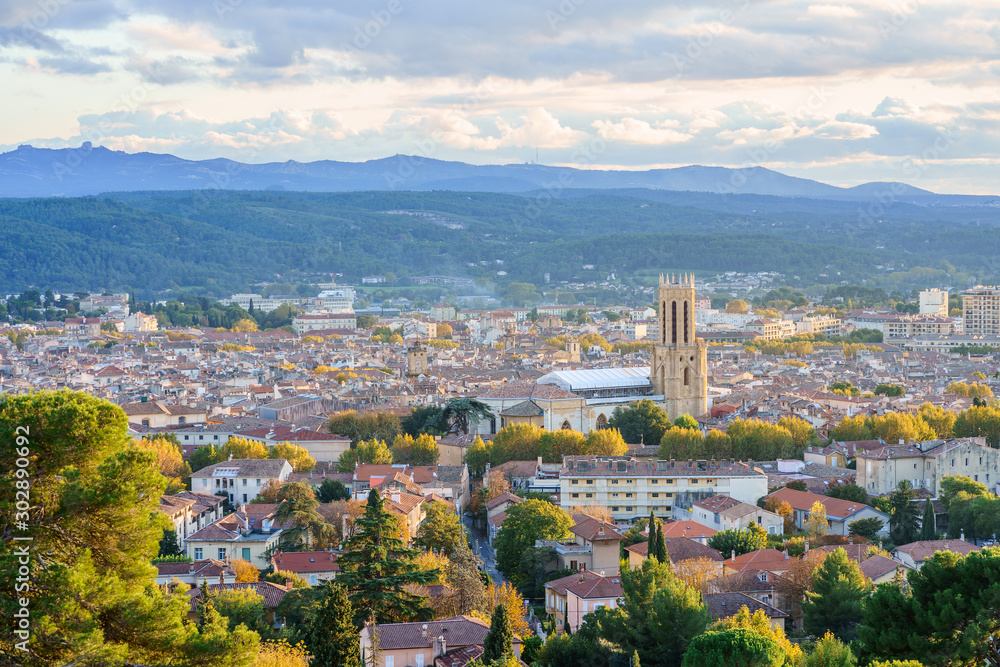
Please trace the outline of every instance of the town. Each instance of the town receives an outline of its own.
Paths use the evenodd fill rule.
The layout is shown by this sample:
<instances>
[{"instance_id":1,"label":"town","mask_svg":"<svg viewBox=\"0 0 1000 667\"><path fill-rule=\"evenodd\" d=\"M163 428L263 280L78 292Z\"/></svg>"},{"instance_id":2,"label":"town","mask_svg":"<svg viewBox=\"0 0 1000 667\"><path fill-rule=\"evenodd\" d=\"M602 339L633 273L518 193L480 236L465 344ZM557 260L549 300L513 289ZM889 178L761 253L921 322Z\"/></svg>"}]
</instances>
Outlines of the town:
<instances>
[{"instance_id":1,"label":"town","mask_svg":"<svg viewBox=\"0 0 1000 667\"><path fill-rule=\"evenodd\" d=\"M30 462L32 503L16 530L32 538L42 563L85 568L75 581L40 576L32 585L33 643L41 664L63 664L73 655L154 665L175 654L182 664L295 664L403 667L485 665L709 665L727 650L761 653L747 664L916 664L930 652L956 664L977 664L989 654L994 627L972 621L993 606L993 585L975 584L998 567L1000 444L999 288L929 289L904 297L866 288L838 287L817 298L779 284L779 275L719 275L709 281L686 273L661 275L645 306L554 305L535 294L523 306L461 307L471 282L447 282L451 297L422 309L398 301L389 309L362 298L362 287L386 281L371 275L354 287L324 280L310 298L247 293L192 309L180 301L138 302L129 293L65 294L32 290L6 298L7 323L0 341L0 426ZM119 591L113 602L93 599L81 613L66 608L67 598L99 596L101 571ZM164 628L138 649L124 637L141 622ZM51 463L77 471L59 485ZM941 620L960 593L963 611Z\"/></svg>"}]
</instances>

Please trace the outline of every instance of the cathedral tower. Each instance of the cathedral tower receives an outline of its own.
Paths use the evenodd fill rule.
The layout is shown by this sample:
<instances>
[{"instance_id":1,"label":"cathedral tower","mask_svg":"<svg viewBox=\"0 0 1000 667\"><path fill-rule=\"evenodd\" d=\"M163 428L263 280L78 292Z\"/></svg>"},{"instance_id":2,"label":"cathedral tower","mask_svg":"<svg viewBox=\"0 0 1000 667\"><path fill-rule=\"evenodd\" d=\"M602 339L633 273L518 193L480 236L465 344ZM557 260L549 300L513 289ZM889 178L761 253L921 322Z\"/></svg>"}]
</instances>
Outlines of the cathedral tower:
<instances>
[{"instance_id":1,"label":"cathedral tower","mask_svg":"<svg viewBox=\"0 0 1000 667\"><path fill-rule=\"evenodd\" d=\"M689 414L695 418L708 412L707 385L707 346L704 340L696 338L694 305L695 301L694 275L660 277L658 301L658 316L659 324L657 342L652 351L650 378L657 393L664 395L664 408L672 420L683 414Z\"/></svg>"}]
</instances>

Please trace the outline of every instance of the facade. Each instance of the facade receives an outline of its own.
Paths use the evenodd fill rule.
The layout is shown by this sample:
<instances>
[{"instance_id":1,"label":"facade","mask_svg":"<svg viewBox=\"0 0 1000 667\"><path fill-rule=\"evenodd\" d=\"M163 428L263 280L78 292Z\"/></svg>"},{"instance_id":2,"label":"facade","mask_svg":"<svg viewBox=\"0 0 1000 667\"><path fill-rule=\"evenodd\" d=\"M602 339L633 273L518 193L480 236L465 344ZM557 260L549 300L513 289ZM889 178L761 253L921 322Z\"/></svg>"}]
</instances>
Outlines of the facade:
<instances>
[{"instance_id":1,"label":"facade","mask_svg":"<svg viewBox=\"0 0 1000 667\"><path fill-rule=\"evenodd\" d=\"M121 406L131 424L141 425L143 427L158 428L188 424L204 423L207 419L207 410L161 401L141 401L134 403L128 403Z\"/></svg>"},{"instance_id":2,"label":"facade","mask_svg":"<svg viewBox=\"0 0 1000 667\"><path fill-rule=\"evenodd\" d=\"M892 550L892 557L907 567L919 570L925 561L934 554L941 551L953 552L962 557L966 556L973 552L981 550L980 548L961 539L947 539L943 540L937 540L919 541L899 546Z\"/></svg>"},{"instance_id":3,"label":"facade","mask_svg":"<svg viewBox=\"0 0 1000 667\"><path fill-rule=\"evenodd\" d=\"M695 285L693 276L686 275L675 277L671 276L665 283L662 275L659 288L659 329L658 344L652 349L650 379L655 393L664 397L664 408L672 420L685 413L696 417L708 413L707 370L707 344L695 335Z\"/></svg>"},{"instance_id":4,"label":"facade","mask_svg":"<svg viewBox=\"0 0 1000 667\"><path fill-rule=\"evenodd\" d=\"M101 322L99 318L67 318L64 322L66 335L81 338L90 338L100 336L100 326Z\"/></svg>"},{"instance_id":5,"label":"facade","mask_svg":"<svg viewBox=\"0 0 1000 667\"><path fill-rule=\"evenodd\" d=\"M641 460L631 457L567 456L564 460L559 479L562 504L566 506L606 506L618 522L631 523L638 519L648 517L651 511L660 518L670 518L673 505L688 506L695 501L722 494L753 505L767 493L767 476L748 464L731 460L713 461L685 461Z\"/></svg>"},{"instance_id":6,"label":"facade","mask_svg":"<svg viewBox=\"0 0 1000 667\"><path fill-rule=\"evenodd\" d=\"M340 569L337 563L337 555L327 551L313 551L291 552L287 553L279 551L271 557L271 564L275 571L281 571L292 572L300 576L313 586L335 578Z\"/></svg>"},{"instance_id":7,"label":"facade","mask_svg":"<svg viewBox=\"0 0 1000 667\"><path fill-rule=\"evenodd\" d=\"M552 547L555 551L558 564L556 569L587 570L595 571L602 576L619 575L620 542L623 538L614 525L592 517L587 516L570 529L574 536L571 542L555 540L543 540L536 542L536 546Z\"/></svg>"},{"instance_id":8,"label":"facade","mask_svg":"<svg viewBox=\"0 0 1000 667\"><path fill-rule=\"evenodd\" d=\"M158 328L158 321L156 317L139 312L128 315L124 320L123 329L126 332L143 332L156 331Z\"/></svg>"},{"instance_id":9,"label":"facade","mask_svg":"<svg viewBox=\"0 0 1000 667\"><path fill-rule=\"evenodd\" d=\"M439 659L448 655L453 651L477 646L481 647L489 629L489 623L467 616L458 616L435 621L386 624L380 624L374 627L366 623L360 633L360 643L362 663L371 667L430 667ZM520 657L522 642L518 636L514 634L513 645L515 656ZM373 659L374 638L377 638L378 646L375 652L379 658L377 664Z\"/></svg>"},{"instance_id":10,"label":"facade","mask_svg":"<svg viewBox=\"0 0 1000 667\"><path fill-rule=\"evenodd\" d=\"M918 299L919 308L918 312L922 315L934 315L946 318L949 314L949 291L935 288L927 290L923 290L919 292Z\"/></svg>"},{"instance_id":11,"label":"facade","mask_svg":"<svg viewBox=\"0 0 1000 667\"><path fill-rule=\"evenodd\" d=\"M407 366L406 375L412 377L423 375L427 375L429 371L428 352L426 348L419 340L407 349Z\"/></svg>"},{"instance_id":12,"label":"facade","mask_svg":"<svg viewBox=\"0 0 1000 667\"><path fill-rule=\"evenodd\" d=\"M347 329L352 330L356 329L356 315L352 310L332 312L315 312L297 316L292 319L293 332L297 335L303 335L311 331L315 331L331 329Z\"/></svg>"},{"instance_id":13,"label":"facade","mask_svg":"<svg viewBox=\"0 0 1000 667\"><path fill-rule=\"evenodd\" d=\"M733 529L744 530L753 522L771 534L778 535L783 534L784 521L781 516L763 509L754 504L745 503L729 496L719 495L694 502L689 511L675 505L672 512L673 518L681 521L692 520L720 531Z\"/></svg>"},{"instance_id":14,"label":"facade","mask_svg":"<svg viewBox=\"0 0 1000 667\"><path fill-rule=\"evenodd\" d=\"M998 482L998 466L1000 462L1000 450L989 447L982 437L904 443L887 445L856 453L857 469L857 483L871 495L880 495L893 492L901 481L906 480L916 489L925 489L934 496L939 496L941 478L948 475L964 475L991 488Z\"/></svg>"},{"instance_id":15,"label":"facade","mask_svg":"<svg viewBox=\"0 0 1000 667\"><path fill-rule=\"evenodd\" d=\"M887 535L889 525L889 515L869 505L796 490L784 487L769 495L765 498L788 502L794 510L794 522L797 528L802 530L811 513L814 503L820 502L826 510L828 535L850 535L850 522L867 518L877 518L884 523L879 535Z\"/></svg>"},{"instance_id":16,"label":"facade","mask_svg":"<svg viewBox=\"0 0 1000 667\"><path fill-rule=\"evenodd\" d=\"M273 523L273 514L278 505L270 504L242 505L239 510L189 536L186 543L186 555L195 561L211 558L227 562L237 558L248 561L263 570L269 563L269 557L277 548L282 529Z\"/></svg>"},{"instance_id":17,"label":"facade","mask_svg":"<svg viewBox=\"0 0 1000 667\"><path fill-rule=\"evenodd\" d=\"M1000 287L979 285L964 292L962 296L963 304L963 318L965 334L974 336L978 335L995 336L1000 334Z\"/></svg>"},{"instance_id":18,"label":"facade","mask_svg":"<svg viewBox=\"0 0 1000 667\"><path fill-rule=\"evenodd\" d=\"M171 519L177 536L179 548L183 549L188 536L215 522L222 518L223 498L214 494L184 491L173 495L167 495L161 496L159 510Z\"/></svg>"},{"instance_id":19,"label":"facade","mask_svg":"<svg viewBox=\"0 0 1000 667\"><path fill-rule=\"evenodd\" d=\"M831 335L839 335L841 327L841 321L832 317L819 315L814 317L804 317L796 323L796 333L805 333Z\"/></svg>"},{"instance_id":20,"label":"facade","mask_svg":"<svg viewBox=\"0 0 1000 667\"><path fill-rule=\"evenodd\" d=\"M903 317L885 322L882 326L883 334L888 338L907 338L915 336L932 335L949 336L956 333L956 321L952 318L937 316L918 315Z\"/></svg>"},{"instance_id":21,"label":"facade","mask_svg":"<svg viewBox=\"0 0 1000 667\"><path fill-rule=\"evenodd\" d=\"M223 492L228 493L230 502L236 504L252 502L271 479L283 483L293 471L292 466L285 459L234 459L207 466L191 474L192 489L197 492L212 494Z\"/></svg>"}]
</instances>

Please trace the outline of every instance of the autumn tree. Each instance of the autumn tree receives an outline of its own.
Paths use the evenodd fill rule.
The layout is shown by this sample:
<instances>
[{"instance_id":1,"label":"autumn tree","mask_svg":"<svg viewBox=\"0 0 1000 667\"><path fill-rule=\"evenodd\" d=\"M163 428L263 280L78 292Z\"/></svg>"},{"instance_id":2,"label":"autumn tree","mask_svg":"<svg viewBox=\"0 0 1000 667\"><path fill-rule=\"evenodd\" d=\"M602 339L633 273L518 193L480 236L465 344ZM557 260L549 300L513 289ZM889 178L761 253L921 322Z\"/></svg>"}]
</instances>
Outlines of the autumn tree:
<instances>
[{"instance_id":1,"label":"autumn tree","mask_svg":"<svg viewBox=\"0 0 1000 667\"><path fill-rule=\"evenodd\" d=\"M819 501L815 501L812 505L803 526L804 531L812 537L819 537L826 534L828 527L827 513L825 505Z\"/></svg>"},{"instance_id":2,"label":"autumn tree","mask_svg":"<svg viewBox=\"0 0 1000 667\"><path fill-rule=\"evenodd\" d=\"M858 564L850 559L843 548L839 548L828 555L814 573L813 591L806 593L808 599L803 606L804 616L804 626L807 631L817 635L829 630L842 640L852 639L855 634L855 628L862 619L863 602L870 593L870 585L860 570Z\"/></svg>"},{"instance_id":3,"label":"autumn tree","mask_svg":"<svg viewBox=\"0 0 1000 667\"><path fill-rule=\"evenodd\" d=\"M353 448L363 441L377 440L385 442L393 442L395 438L401 431L400 420L395 414L388 412L367 412L363 414L353 411L347 411L334 414L330 419L327 426L331 433L351 438Z\"/></svg>"},{"instance_id":4,"label":"autumn tree","mask_svg":"<svg viewBox=\"0 0 1000 667\"><path fill-rule=\"evenodd\" d=\"M711 582L718 578L722 572L722 566L718 561L705 557L684 559L673 564L673 570L676 576L687 585L703 593L711 592Z\"/></svg>"},{"instance_id":5,"label":"autumn tree","mask_svg":"<svg viewBox=\"0 0 1000 667\"><path fill-rule=\"evenodd\" d=\"M228 562L236 575L236 583L253 582L259 581L260 576L260 570L247 560L241 559L232 559Z\"/></svg>"},{"instance_id":6,"label":"autumn tree","mask_svg":"<svg viewBox=\"0 0 1000 667\"><path fill-rule=\"evenodd\" d=\"M504 606L507 612L509 625L513 632L523 639L532 633L526 613L525 599L510 582L504 582L499 585L491 583L486 587L484 612L499 605Z\"/></svg>"},{"instance_id":7,"label":"autumn tree","mask_svg":"<svg viewBox=\"0 0 1000 667\"><path fill-rule=\"evenodd\" d=\"M274 444L269 453L269 458L277 460L282 459L287 460L292 467L294 472L299 473L305 473L310 472L315 468L316 462L305 448L288 442Z\"/></svg>"},{"instance_id":8,"label":"autumn tree","mask_svg":"<svg viewBox=\"0 0 1000 667\"><path fill-rule=\"evenodd\" d=\"M783 534L792 534L795 530L794 513L794 509L789 502L772 497L767 499L764 509L779 515L783 520Z\"/></svg>"},{"instance_id":9,"label":"autumn tree","mask_svg":"<svg viewBox=\"0 0 1000 667\"><path fill-rule=\"evenodd\" d=\"M422 549L431 550L441 552L450 557L457 547L466 540L464 528L457 514L444 503L439 502L428 503L425 521L420 525L415 536L414 545Z\"/></svg>"},{"instance_id":10,"label":"autumn tree","mask_svg":"<svg viewBox=\"0 0 1000 667\"><path fill-rule=\"evenodd\" d=\"M180 446L166 437L155 437L149 438L144 438L136 441L136 445L141 449L152 452L156 458L156 465L163 476L167 478L168 482L166 493L173 494L185 489L184 481L192 472L190 465L184 461Z\"/></svg>"},{"instance_id":11,"label":"autumn tree","mask_svg":"<svg viewBox=\"0 0 1000 667\"><path fill-rule=\"evenodd\" d=\"M405 434L401 434L394 439L391 449L393 462L410 464L416 466L432 466L437 464L439 456L439 448L433 436L426 434L421 434L416 437Z\"/></svg>"},{"instance_id":12,"label":"autumn tree","mask_svg":"<svg viewBox=\"0 0 1000 667\"><path fill-rule=\"evenodd\" d=\"M233 436L222 446L221 451L224 460L231 458L234 459L265 459L269 458L269 454L267 446L262 442L238 436Z\"/></svg>"},{"instance_id":13,"label":"autumn tree","mask_svg":"<svg viewBox=\"0 0 1000 667\"><path fill-rule=\"evenodd\" d=\"M681 460L703 458L704 437L700 429L680 428L673 428L665 432L660 442L658 457L662 460L668 460L672 459Z\"/></svg>"},{"instance_id":14,"label":"autumn tree","mask_svg":"<svg viewBox=\"0 0 1000 667\"><path fill-rule=\"evenodd\" d=\"M354 472L356 465L367 464L374 464L385 465L393 463L393 455L383 440L371 440L359 442L356 448L348 450L341 455L338 462L337 471L344 473Z\"/></svg>"},{"instance_id":15,"label":"autumn tree","mask_svg":"<svg viewBox=\"0 0 1000 667\"><path fill-rule=\"evenodd\" d=\"M585 450L588 455L604 456L622 456L628 449L628 447L618 430L610 428L591 431L587 436L584 444Z\"/></svg>"}]
</instances>

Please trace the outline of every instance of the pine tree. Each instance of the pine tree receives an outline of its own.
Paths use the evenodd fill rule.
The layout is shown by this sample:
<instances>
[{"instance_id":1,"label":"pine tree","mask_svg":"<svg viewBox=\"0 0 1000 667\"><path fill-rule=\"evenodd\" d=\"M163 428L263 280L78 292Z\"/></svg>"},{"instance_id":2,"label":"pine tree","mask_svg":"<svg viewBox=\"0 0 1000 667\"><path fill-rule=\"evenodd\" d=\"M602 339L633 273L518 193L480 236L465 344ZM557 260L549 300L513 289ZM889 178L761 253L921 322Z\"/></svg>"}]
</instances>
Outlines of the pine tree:
<instances>
[{"instance_id":1,"label":"pine tree","mask_svg":"<svg viewBox=\"0 0 1000 667\"><path fill-rule=\"evenodd\" d=\"M310 664L314 667L360 667L360 653L359 634L354 625L354 611L343 586L327 581L321 603L309 623L309 645L313 657Z\"/></svg>"},{"instance_id":2,"label":"pine tree","mask_svg":"<svg viewBox=\"0 0 1000 667\"><path fill-rule=\"evenodd\" d=\"M856 625L861 621L864 600L870 596L870 586L855 561L851 560L843 548L838 548L824 560L814 573L814 592L807 592L808 601L803 605L804 617L805 631L818 635L829 630L846 642L854 637Z\"/></svg>"},{"instance_id":3,"label":"pine tree","mask_svg":"<svg viewBox=\"0 0 1000 667\"><path fill-rule=\"evenodd\" d=\"M364 514L355 520L355 535L344 544L345 551L337 560L343 572L337 580L350 591L350 599L355 611L355 625L360 629L365 619L374 616L376 623L430 620L431 610L424 604L425 598L409 593L404 587L413 584L429 584L436 580L439 571L418 571L413 561L420 552L405 546L397 531L397 520L384 508L384 500L375 488L369 494Z\"/></svg>"},{"instance_id":4,"label":"pine tree","mask_svg":"<svg viewBox=\"0 0 1000 667\"><path fill-rule=\"evenodd\" d=\"M920 536L920 540L934 540L936 536L935 515L931 501L928 497L925 502L924 512L923 516Z\"/></svg>"},{"instance_id":5,"label":"pine tree","mask_svg":"<svg viewBox=\"0 0 1000 667\"><path fill-rule=\"evenodd\" d=\"M506 605L500 604L495 607L492 617L490 627L484 639L483 645L484 649L482 660L485 665L503 665L513 657L513 635L510 625Z\"/></svg>"},{"instance_id":6,"label":"pine tree","mask_svg":"<svg viewBox=\"0 0 1000 667\"><path fill-rule=\"evenodd\" d=\"M184 555L180 549L176 531L172 527L164 531L164 533L159 544L159 556L163 557L178 556Z\"/></svg>"},{"instance_id":7,"label":"pine tree","mask_svg":"<svg viewBox=\"0 0 1000 667\"><path fill-rule=\"evenodd\" d=\"M668 563L668 556L662 524L657 531L656 546L656 557L659 562L664 563Z\"/></svg>"}]
</instances>

